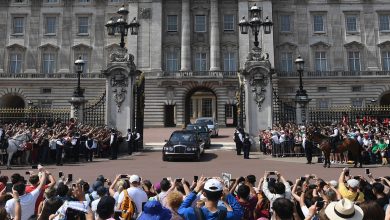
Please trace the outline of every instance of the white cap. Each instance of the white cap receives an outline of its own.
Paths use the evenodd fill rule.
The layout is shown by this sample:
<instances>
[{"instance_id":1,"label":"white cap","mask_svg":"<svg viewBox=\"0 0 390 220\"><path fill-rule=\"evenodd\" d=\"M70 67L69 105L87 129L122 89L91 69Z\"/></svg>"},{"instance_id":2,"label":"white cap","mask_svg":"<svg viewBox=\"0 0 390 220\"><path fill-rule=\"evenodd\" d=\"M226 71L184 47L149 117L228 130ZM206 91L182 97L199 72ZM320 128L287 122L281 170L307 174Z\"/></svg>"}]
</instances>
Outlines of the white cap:
<instances>
[{"instance_id":1,"label":"white cap","mask_svg":"<svg viewBox=\"0 0 390 220\"><path fill-rule=\"evenodd\" d=\"M210 179L208 180L207 180L204 186L204 189L208 191L213 192L221 191L223 190L223 186L221 182L216 179Z\"/></svg>"},{"instance_id":2,"label":"white cap","mask_svg":"<svg viewBox=\"0 0 390 220\"><path fill-rule=\"evenodd\" d=\"M329 183L330 184L334 187L337 187L338 183L336 180L333 180L329 181Z\"/></svg>"},{"instance_id":3,"label":"white cap","mask_svg":"<svg viewBox=\"0 0 390 220\"><path fill-rule=\"evenodd\" d=\"M130 183L137 182L139 183L140 181L140 177L137 175L131 175L129 179Z\"/></svg>"},{"instance_id":4,"label":"white cap","mask_svg":"<svg viewBox=\"0 0 390 220\"><path fill-rule=\"evenodd\" d=\"M350 179L347 181L347 185L352 188L356 188L359 187L359 181L355 179Z\"/></svg>"}]
</instances>

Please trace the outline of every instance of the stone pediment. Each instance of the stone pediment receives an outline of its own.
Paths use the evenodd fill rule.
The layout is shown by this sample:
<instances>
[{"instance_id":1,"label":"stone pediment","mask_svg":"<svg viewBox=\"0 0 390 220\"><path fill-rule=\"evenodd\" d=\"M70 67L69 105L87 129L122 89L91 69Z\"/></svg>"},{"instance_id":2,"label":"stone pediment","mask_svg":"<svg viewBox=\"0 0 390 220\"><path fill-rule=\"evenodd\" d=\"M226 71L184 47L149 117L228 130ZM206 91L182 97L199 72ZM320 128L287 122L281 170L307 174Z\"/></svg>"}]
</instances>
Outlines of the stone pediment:
<instances>
[{"instance_id":1,"label":"stone pediment","mask_svg":"<svg viewBox=\"0 0 390 220\"><path fill-rule=\"evenodd\" d=\"M7 46L7 49L12 49L10 50L16 49L24 51L27 49L26 47L19 44L15 44L17 43Z\"/></svg>"},{"instance_id":2,"label":"stone pediment","mask_svg":"<svg viewBox=\"0 0 390 220\"><path fill-rule=\"evenodd\" d=\"M310 47L317 48L329 48L331 45L322 41L321 41L314 43L310 45Z\"/></svg>"},{"instance_id":3,"label":"stone pediment","mask_svg":"<svg viewBox=\"0 0 390 220\"><path fill-rule=\"evenodd\" d=\"M59 50L59 47L55 45L48 43L46 44L44 44L38 47L38 48L42 49L46 49Z\"/></svg>"},{"instance_id":4,"label":"stone pediment","mask_svg":"<svg viewBox=\"0 0 390 220\"><path fill-rule=\"evenodd\" d=\"M113 43L108 45L107 46L106 44L105 49L118 48L120 47L119 44Z\"/></svg>"},{"instance_id":5,"label":"stone pediment","mask_svg":"<svg viewBox=\"0 0 390 220\"><path fill-rule=\"evenodd\" d=\"M284 48L288 49L293 50L298 47L297 46L297 45L290 42L285 42L283 43L282 43L276 46L278 48Z\"/></svg>"},{"instance_id":6,"label":"stone pediment","mask_svg":"<svg viewBox=\"0 0 390 220\"><path fill-rule=\"evenodd\" d=\"M390 46L390 41L385 41L383 42L378 44L377 46L382 49L385 48L389 48Z\"/></svg>"},{"instance_id":7,"label":"stone pediment","mask_svg":"<svg viewBox=\"0 0 390 220\"><path fill-rule=\"evenodd\" d=\"M76 50L83 49L92 50L92 47L88 45L81 43L79 44L77 44L73 46L72 45L72 49Z\"/></svg>"},{"instance_id":8,"label":"stone pediment","mask_svg":"<svg viewBox=\"0 0 390 220\"><path fill-rule=\"evenodd\" d=\"M344 44L344 47L348 49L351 49L356 48L360 49L364 48L364 44L361 43L356 41L354 41Z\"/></svg>"}]
</instances>

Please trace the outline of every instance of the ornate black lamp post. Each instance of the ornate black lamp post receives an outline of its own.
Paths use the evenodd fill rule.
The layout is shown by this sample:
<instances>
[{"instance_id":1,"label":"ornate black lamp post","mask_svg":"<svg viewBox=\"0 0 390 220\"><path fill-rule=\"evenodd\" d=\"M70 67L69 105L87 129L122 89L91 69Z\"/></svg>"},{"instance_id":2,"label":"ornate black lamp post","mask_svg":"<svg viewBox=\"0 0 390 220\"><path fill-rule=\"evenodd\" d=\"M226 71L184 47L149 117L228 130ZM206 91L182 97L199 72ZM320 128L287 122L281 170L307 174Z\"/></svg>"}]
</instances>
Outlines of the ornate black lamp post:
<instances>
[{"instance_id":1,"label":"ornate black lamp post","mask_svg":"<svg viewBox=\"0 0 390 220\"><path fill-rule=\"evenodd\" d=\"M299 74L299 90L297 90L296 96L307 96L306 90L303 89L303 83L302 79L304 68L304 60L300 57L302 56L298 56L296 60L295 59L296 69Z\"/></svg>"},{"instance_id":2,"label":"ornate black lamp post","mask_svg":"<svg viewBox=\"0 0 390 220\"><path fill-rule=\"evenodd\" d=\"M296 116L297 124L304 124L308 122L309 116L308 112L306 108L308 103L312 100L308 98L307 91L303 89L303 83L302 78L304 70L304 60L300 57L302 56L298 56L296 60L295 59L296 69L299 74L299 88L296 93L295 101L297 105Z\"/></svg>"},{"instance_id":3,"label":"ornate black lamp post","mask_svg":"<svg viewBox=\"0 0 390 220\"><path fill-rule=\"evenodd\" d=\"M74 92L74 97L83 97L84 90L82 89L81 88L80 83L80 79L82 72L83 74L85 62L80 56L75 62L75 67L77 74L78 79L77 86L77 87Z\"/></svg>"},{"instance_id":4,"label":"ornate black lamp post","mask_svg":"<svg viewBox=\"0 0 390 220\"><path fill-rule=\"evenodd\" d=\"M264 20L264 22L261 18L261 8L257 6L254 4L249 10L251 21L246 21L245 16L240 20L239 24L238 24L240 28L241 34L248 34L248 30L250 26L252 32L255 37L254 45L257 47L259 46L258 36L260 32L261 27L263 27L264 33L265 34L270 34L273 25L272 20L271 22L267 16Z\"/></svg>"},{"instance_id":5,"label":"ornate black lamp post","mask_svg":"<svg viewBox=\"0 0 390 220\"><path fill-rule=\"evenodd\" d=\"M120 47L123 48L125 47L124 37L128 35L128 30L130 27L130 31L131 35L137 35L140 24L139 23L136 19L136 17L134 17L132 21L129 23L127 23L126 19L129 13L129 11L125 8L124 4L118 11L117 14L121 15L120 16L116 21L112 18L107 22L105 26L107 27L108 35L115 35L115 33L121 34L121 38Z\"/></svg>"}]
</instances>

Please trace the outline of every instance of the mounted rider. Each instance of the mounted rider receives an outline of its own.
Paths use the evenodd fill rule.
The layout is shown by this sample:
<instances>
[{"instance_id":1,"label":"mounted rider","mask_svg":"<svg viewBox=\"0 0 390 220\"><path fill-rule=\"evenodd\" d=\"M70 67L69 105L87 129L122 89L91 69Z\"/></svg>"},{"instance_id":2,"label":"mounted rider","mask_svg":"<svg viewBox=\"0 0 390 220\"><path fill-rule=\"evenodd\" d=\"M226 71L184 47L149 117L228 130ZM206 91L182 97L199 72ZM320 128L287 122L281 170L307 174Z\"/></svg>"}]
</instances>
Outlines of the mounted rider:
<instances>
[{"instance_id":1,"label":"mounted rider","mask_svg":"<svg viewBox=\"0 0 390 220\"><path fill-rule=\"evenodd\" d=\"M332 123L331 127L333 131L333 132L330 136L331 139L330 140L332 147L332 153L335 153L337 149L337 145L336 145L337 143L340 139L340 133L336 123Z\"/></svg>"}]
</instances>

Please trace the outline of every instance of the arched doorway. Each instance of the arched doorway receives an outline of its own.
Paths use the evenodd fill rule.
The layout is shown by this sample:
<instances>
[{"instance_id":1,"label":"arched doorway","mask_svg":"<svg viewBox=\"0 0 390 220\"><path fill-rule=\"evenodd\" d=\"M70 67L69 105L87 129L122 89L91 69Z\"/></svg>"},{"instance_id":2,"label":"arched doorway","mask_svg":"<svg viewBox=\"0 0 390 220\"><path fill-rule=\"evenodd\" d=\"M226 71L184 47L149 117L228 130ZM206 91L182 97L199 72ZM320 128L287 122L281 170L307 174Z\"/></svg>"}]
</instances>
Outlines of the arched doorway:
<instances>
[{"instance_id":1,"label":"arched doorway","mask_svg":"<svg viewBox=\"0 0 390 220\"><path fill-rule=\"evenodd\" d=\"M380 105L390 105L390 93L386 93L388 94L384 94L381 98L380 101Z\"/></svg>"},{"instance_id":2,"label":"arched doorway","mask_svg":"<svg viewBox=\"0 0 390 220\"><path fill-rule=\"evenodd\" d=\"M217 120L217 97L215 93L212 89L205 87L196 87L188 92L185 98L185 125L192 123L199 117L213 117Z\"/></svg>"},{"instance_id":3,"label":"arched doorway","mask_svg":"<svg viewBox=\"0 0 390 220\"><path fill-rule=\"evenodd\" d=\"M0 98L0 108L25 108L25 101L20 96L11 94L6 94Z\"/></svg>"}]
</instances>

